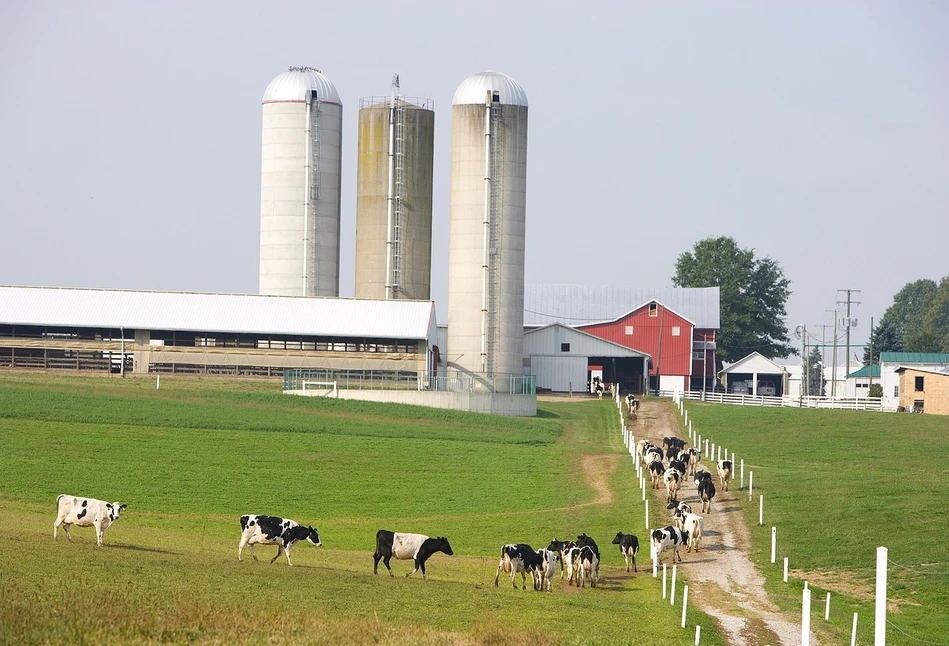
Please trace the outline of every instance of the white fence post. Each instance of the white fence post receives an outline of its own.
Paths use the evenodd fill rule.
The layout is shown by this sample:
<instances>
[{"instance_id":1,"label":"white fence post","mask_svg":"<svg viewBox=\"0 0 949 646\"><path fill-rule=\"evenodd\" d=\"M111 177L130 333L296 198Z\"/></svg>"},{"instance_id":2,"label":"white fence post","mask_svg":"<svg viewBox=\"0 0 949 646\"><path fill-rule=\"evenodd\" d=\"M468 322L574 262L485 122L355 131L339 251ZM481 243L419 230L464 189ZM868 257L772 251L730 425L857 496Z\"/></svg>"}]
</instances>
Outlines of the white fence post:
<instances>
[{"instance_id":1,"label":"white fence post","mask_svg":"<svg viewBox=\"0 0 949 646\"><path fill-rule=\"evenodd\" d=\"M665 599L667 598L667 564L663 563L662 574L662 598Z\"/></svg>"},{"instance_id":2,"label":"white fence post","mask_svg":"<svg viewBox=\"0 0 949 646\"><path fill-rule=\"evenodd\" d=\"M688 585L686 584L683 589L682 615L681 622L681 627L685 629L686 623L686 614L688 594Z\"/></svg>"},{"instance_id":3,"label":"white fence post","mask_svg":"<svg viewBox=\"0 0 949 646\"><path fill-rule=\"evenodd\" d=\"M874 642L874 646L885 646L886 600L887 569L888 551L886 547L877 547L876 572L875 609Z\"/></svg>"},{"instance_id":4,"label":"white fence post","mask_svg":"<svg viewBox=\"0 0 949 646\"><path fill-rule=\"evenodd\" d=\"M856 632L858 617L858 613L854 613L853 617L852 632L850 644L852 646L856 646Z\"/></svg>"},{"instance_id":5,"label":"white fence post","mask_svg":"<svg viewBox=\"0 0 949 646\"><path fill-rule=\"evenodd\" d=\"M670 605L674 606L675 600L675 590L677 575L677 565L673 563L672 572L671 584L670 597Z\"/></svg>"},{"instance_id":6,"label":"white fence post","mask_svg":"<svg viewBox=\"0 0 949 646\"><path fill-rule=\"evenodd\" d=\"M649 527L649 499L645 500L645 526L647 530Z\"/></svg>"},{"instance_id":7,"label":"white fence post","mask_svg":"<svg viewBox=\"0 0 949 646\"><path fill-rule=\"evenodd\" d=\"M830 605L830 592L827 592L826 596L825 617L825 621L829 621Z\"/></svg>"},{"instance_id":8,"label":"white fence post","mask_svg":"<svg viewBox=\"0 0 949 646\"><path fill-rule=\"evenodd\" d=\"M801 634L801 646L809 646L810 628L810 616L811 594L811 590L805 587L803 591L802 613Z\"/></svg>"},{"instance_id":9,"label":"white fence post","mask_svg":"<svg viewBox=\"0 0 949 646\"><path fill-rule=\"evenodd\" d=\"M749 502L751 502L753 497L753 470L749 470Z\"/></svg>"},{"instance_id":10,"label":"white fence post","mask_svg":"<svg viewBox=\"0 0 949 646\"><path fill-rule=\"evenodd\" d=\"M160 388L160 374L156 376L156 390L159 390Z\"/></svg>"},{"instance_id":11,"label":"white fence post","mask_svg":"<svg viewBox=\"0 0 949 646\"><path fill-rule=\"evenodd\" d=\"M784 557L783 560L783 582L787 583L788 579L788 557Z\"/></svg>"},{"instance_id":12,"label":"white fence post","mask_svg":"<svg viewBox=\"0 0 949 646\"><path fill-rule=\"evenodd\" d=\"M698 646L700 642L701 625L696 625L695 640L695 646Z\"/></svg>"},{"instance_id":13,"label":"white fence post","mask_svg":"<svg viewBox=\"0 0 949 646\"><path fill-rule=\"evenodd\" d=\"M741 460L740 479L740 489L744 489L744 459Z\"/></svg>"},{"instance_id":14,"label":"white fence post","mask_svg":"<svg viewBox=\"0 0 949 646\"><path fill-rule=\"evenodd\" d=\"M773 525L771 535L771 562L773 565L776 561L776 529Z\"/></svg>"},{"instance_id":15,"label":"white fence post","mask_svg":"<svg viewBox=\"0 0 949 646\"><path fill-rule=\"evenodd\" d=\"M759 526L763 526L763 495L759 495Z\"/></svg>"}]
</instances>

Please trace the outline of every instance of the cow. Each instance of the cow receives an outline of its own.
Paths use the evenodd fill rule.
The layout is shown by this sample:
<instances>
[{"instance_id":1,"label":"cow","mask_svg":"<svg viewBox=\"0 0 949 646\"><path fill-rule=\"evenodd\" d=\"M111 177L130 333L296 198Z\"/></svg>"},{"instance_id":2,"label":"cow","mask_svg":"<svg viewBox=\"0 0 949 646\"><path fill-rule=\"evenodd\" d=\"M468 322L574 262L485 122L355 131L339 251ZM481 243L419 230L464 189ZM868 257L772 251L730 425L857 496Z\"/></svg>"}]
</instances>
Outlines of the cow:
<instances>
[{"instance_id":1,"label":"cow","mask_svg":"<svg viewBox=\"0 0 949 646\"><path fill-rule=\"evenodd\" d=\"M568 541L559 541L555 537L545 549L559 553L560 557L560 565L561 579L565 578L565 570L568 559L568 555L571 549L576 546L575 543Z\"/></svg>"},{"instance_id":2,"label":"cow","mask_svg":"<svg viewBox=\"0 0 949 646\"><path fill-rule=\"evenodd\" d=\"M598 547L595 540L583 533L577 536L576 545L581 548L586 547L590 547L592 550L596 558L595 564L597 580L598 578L600 554Z\"/></svg>"},{"instance_id":3,"label":"cow","mask_svg":"<svg viewBox=\"0 0 949 646\"><path fill-rule=\"evenodd\" d=\"M636 444L638 453L641 461L645 461L646 452L653 444L647 439L641 439Z\"/></svg>"},{"instance_id":4,"label":"cow","mask_svg":"<svg viewBox=\"0 0 949 646\"><path fill-rule=\"evenodd\" d=\"M657 489L666 469L661 461L657 460L652 462L647 466L652 480L653 489Z\"/></svg>"},{"instance_id":5,"label":"cow","mask_svg":"<svg viewBox=\"0 0 949 646\"><path fill-rule=\"evenodd\" d=\"M658 462L661 464L663 461L663 454L661 449L651 445L646 451L643 460L644 463L647 467L654 462Z\"/></svg>"},{"instance_id":6,"label":"cow","mask_svg":"<svg viewBox=\"0 0 949 646\"><path fill-rule=\"evenodd\" d=\"M663 437L663 445L668 451L673 449L677 451L683 449L685 445L685 441L679 438L672 436L668 437Z\"/></svg>"},{"instance_id":7,"label":"cow","mask_svg":"<svg viewBox=\"0 0 949 646\"><path fill-rule=\"evenodd\" d=\"M596 550L590 545L574 548L578 553L576 559L579 564L579 573L578 575L580 587L585 587L585 582L589 579L591 588L595 588L597 584L599 575L599 556Z\"/></svg>"},{"instance_id":8,"label":"cow","mask_svg":"<svg viewBox=\"0 0 949 646\"><path fill-rule=\"evenodd\" d=\"M629 565L631 560L635 572L638 572L636 559L639 549L639 542L637 536L630 534L624 534L619 531L611 543L618 545L622 555L626 564L626 572L629 572Z\"/></svg>"},{"instance_id":9,"label":"cow","mask_svg":"<svg viewBox=\"0 0 949 646\"><path fill-rule=\"evenodd\" d=\"M242 561L242 552L245 546L249 545L254 561L258 560L254 550L254 544L277 544L277 552L269 563L273 564L282 552L286 553L288 566L292 566L290 555L292 547L299 541L306 540L318 547L322 545L317 530L310 526L304 527L292 520L274 516L256 515L241 515L240 522L242 532L238 552L239 561Z\"/></svg>"},{"instance_id":10,"label":"cow","mask_svg":"<svg viewBox=\"0 0 949 646\"><path fill-rule=\"evenodd\" d=\"M671 467L666 469L663 478L668 494L667 502L671 502L678 494L678 490L683 476L681 472L674 468Z\"/></svg>"},{"instance_id":11,"label":"cow","mask_svg":"<svg viewBox=\"0 0 949 646\"><path fill-rule=\"evenodd\" d=\"M535 588L541 591L545 590L551 593L552 589L552 581L557 568L558 561L560 560L558 551L547 549L540 549L536 552L540 561L535 571L536 575L535 580Z\"/></svg>"},{"instance_id":12,"label":"cow","mask_svg":"<svg viewBox=\"0 0 949 646\"><path fill-rule=\"evenodd\" d=\"M681 458L670 460L669 467L675 469L679 472L683 479L687 472L687 467L685 462Z\"/></svg>"},{"instance_id":13,"label":"cow","mask_svg":"<svg viewBox=\"0 0 949 646\"><path fill-rule=\"evenodd\" d=\"M496 572L495 587L499 585L499 577L502 570L510 574L512 585L516 591L516 576L519 572L522 577L522 589L526 590L526 574L530 572L535 590L538 589L538 582L537 571L543 566L542 557L528 544L505 544L501 550L501 558Z\"/></svg>"},{"instance_id":14,"label":"cow","mask_svg":"<svg viewBox=\"0 0 949 646\"><path fill-rule=\"evenodd\" d=\"M697 484L698 494L702 502L702 510L704 514L710 512L711 502L716 493L713 478L709 472L704 470L696 473L695 480Z\"/></svg>"},{"instance_id":15,"label":"cow","mask_svg":"<svg viewBox=\"0 0 949 646\"><path fill-rule=\"evenodd\" d=\"M453 552L448 540L444 537L431 538L425 535L408 533L396 533L381 528L376 535L376 549L373 555L374 561L374 574L378 574L378 564L381 559L392 578L394 575L389 564L391 557L400 560L414 559L414 569L406 575L407 578L420 569L424 580L426 577L425 563L433 554L440 551L452 557Z\"/></svg>"},{"instance_id":16,"label":"cow","mask_svg":"<svg viewBox=\"0 0 949 646\"><path fill-rule=\"evenodd\" d=\"M701 459L701 451L695 448L691 448L686 451L688 458L687 464L688 468L688 475L694 475L697 467ZM680 459L682 459L682 455L680 453Z\"/></svg>"},{"instance_id":17,"label":"cow","mask_svg":"<svg viewBox=\"0 0 949 646\"><path fill-rule=\"evenodd\" d=\"M728 483L732 478L733 472L731 460L720 460L717 464L717 470L724 491L728 491Z\"/></svg>"},{"instance_id":18,"label":"cow","mask_svg":"<svg viewBox=\"0 0 949 646\"><path fill-rule=\"evenodd\" d=\"M117 502L108 503L102 500L74 496L63 494L57 497L58 514L54 526L54 541L58 540L58 527L62 525L69 541L71 542L70 525L85 527L91 526L95 527L97 543L100 548L103 544L103 534L106 529L119 518L121 511L128 506Z\"/></svg>"},{"instance_id":19,"label":"cow","mask_svg":"<svg viewBox=\"0 0 949 646\"><path fill-rule=\"evenodd\" d=\"M703 524L704 520L703 517L692 513L684 514L682 529L687 536L687 551L691 553L694 549L697 553L699 548L699 543L702 537Z\"/></svg>"},{"instance_id":20,"label":"cow","mask_svg":"<svg viewBox=\"0 0 949 646\"><path fill-rule=\"evenodd\" d=\"M672 510L673 516L673 521L676 527L683 530L682 520L686 514L691 513L691 506L687 503L672 499L668 504L666 508Z\"/></svg>"},{"instance_id":21,"label":"cow","mask_svg":"<svg viewBox=\"0 0 949 646\"><path fill-rule=\"evenodd\" d=\"M633 393L629 393L626 397L626 402L628 410L629 416L632 417L638 412L640 405L640 401L636 399Z\"/></svg>"},{"instance_id":22,"label":"cow","mask_svg":"<svg viewBox=\"0 0 949 646\"><path fill-rule=\"evenodd\" d=\"M688 540L688 535L683 531L673 526L668 526L664 528L651 531L651 554L657 562L661 562L661 553L667 548L672 548L673 554L672 559L674 563L677 556L680 563L682 561L679 549L682 545L686 544Z\"/></svg>"}]
</instances>

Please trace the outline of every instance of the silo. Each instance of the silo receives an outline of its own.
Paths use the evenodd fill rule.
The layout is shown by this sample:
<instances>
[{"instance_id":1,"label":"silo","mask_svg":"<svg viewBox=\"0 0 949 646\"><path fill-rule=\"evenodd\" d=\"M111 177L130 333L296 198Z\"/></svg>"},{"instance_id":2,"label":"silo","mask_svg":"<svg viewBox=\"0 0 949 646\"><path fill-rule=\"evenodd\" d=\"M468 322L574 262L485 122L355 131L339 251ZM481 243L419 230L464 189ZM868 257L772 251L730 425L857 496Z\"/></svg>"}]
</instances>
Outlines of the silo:
<instances>
[{"instance_id":1,"label":"silo","mask_svg":"<svg viewBox=\"0 0 949 646\"><path fill-rule=\"evenodd\" d=\"M309 67L290 67L288 71L279 75L268 85L262 100L262 122L261 223L259 293L271 295L339 296L340 213L342 106L336 88L320 71Z\"/></svg>"},{"instance_id":2,"label":"silo","mask_svg":"<svg viewBox=\"0 0 949 646\"><path fill-rule=\"evenodd\" d=\"M462 371L495 375L522 373L528 101L523 89L513 78L501 73L488 71L471 76L459 85L453 96L452 117L450 221L448 296L448 365Z\"/></svg>"},{"instance_id":3,"label":"silo","mask_svg":"<svg viewBox=\"0 0 949 646\"><path fill-rule=\"evenodd\" d=\"M355 289L355 298L404 299L430 300L431 266L434 132L434 113L431 100L403 97L400 92L399 81L396 74L389 97L374 97L361 100L358 121Z\"/></svg>"}]
</instances>

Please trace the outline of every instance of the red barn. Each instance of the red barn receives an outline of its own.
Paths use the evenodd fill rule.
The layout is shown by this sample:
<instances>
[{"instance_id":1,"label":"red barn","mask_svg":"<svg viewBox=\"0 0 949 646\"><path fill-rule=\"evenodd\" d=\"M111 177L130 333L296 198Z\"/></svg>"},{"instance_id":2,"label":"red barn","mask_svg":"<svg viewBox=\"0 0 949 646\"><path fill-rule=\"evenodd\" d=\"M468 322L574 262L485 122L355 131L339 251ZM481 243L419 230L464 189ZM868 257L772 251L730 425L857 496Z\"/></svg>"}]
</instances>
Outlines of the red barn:
<instances>
[{"instance_id":1,"label":"red barn","mask_svg":"<svg viewBox=\"0 0 949 646\"><path fill-rule=\"evenodd\" d=\"M610 287L545 286L527 286L525 293L525 327L532 327L555 320L597 337L651 355L649 388L667 391L713 389L715 382L715 335L719 325L719 288L641 290ZM604 380L624 383L623 375L604 375Z\"/></svg>"}]
</instances>

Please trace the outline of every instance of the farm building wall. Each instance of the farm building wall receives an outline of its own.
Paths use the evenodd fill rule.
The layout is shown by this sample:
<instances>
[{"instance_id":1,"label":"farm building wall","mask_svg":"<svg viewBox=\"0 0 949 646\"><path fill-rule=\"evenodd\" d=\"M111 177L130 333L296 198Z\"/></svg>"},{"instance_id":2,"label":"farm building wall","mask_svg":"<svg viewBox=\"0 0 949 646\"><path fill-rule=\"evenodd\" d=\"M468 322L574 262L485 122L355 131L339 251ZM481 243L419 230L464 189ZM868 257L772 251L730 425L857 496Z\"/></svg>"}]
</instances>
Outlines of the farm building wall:
<instances>
[{"instance_id":1,"label":"farm building wall","mask_svg":"<svg viewBox=\"0 0 949 646\"><path fill-rule=\"evenodd\" d=\"M949 415L949 374L930 371L907 368L900 371L900 389L899 404L909 411L923 412L929 414ZM922 379L922 389L917 389L917 379Z\"/></svg>"}]
</instances>

